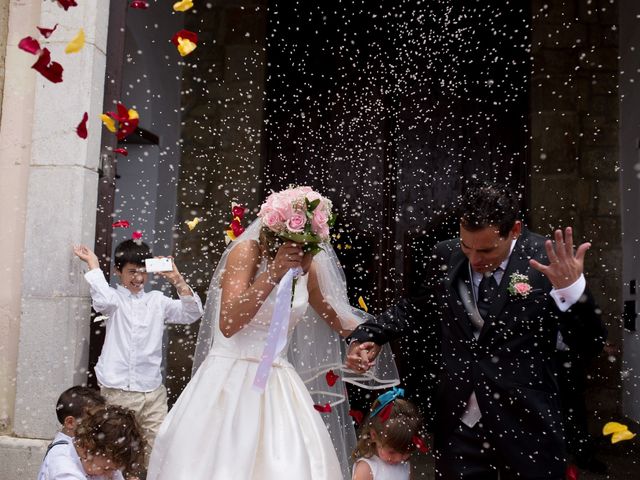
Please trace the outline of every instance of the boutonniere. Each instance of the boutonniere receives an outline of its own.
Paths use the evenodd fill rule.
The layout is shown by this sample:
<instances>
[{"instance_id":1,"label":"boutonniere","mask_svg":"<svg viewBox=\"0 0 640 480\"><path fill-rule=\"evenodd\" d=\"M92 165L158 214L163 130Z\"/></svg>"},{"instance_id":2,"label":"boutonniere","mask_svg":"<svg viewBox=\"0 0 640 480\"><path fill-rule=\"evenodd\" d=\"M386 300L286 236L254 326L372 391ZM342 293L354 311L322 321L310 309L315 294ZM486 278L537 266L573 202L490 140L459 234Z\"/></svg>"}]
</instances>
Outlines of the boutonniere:
<instances>
[{"instance_id":1,"label":"boutonniere","mask_svg":"<svg viewBox=\"0 0 640 480\"><path fill-rule=\"evenodd\" d=\"M527 297L531 291L532 288L529 282L529 278L525 275L517 273L512 273L509 280L508 290L511 295L523 297Z\"/></svg>"}]
</instances>

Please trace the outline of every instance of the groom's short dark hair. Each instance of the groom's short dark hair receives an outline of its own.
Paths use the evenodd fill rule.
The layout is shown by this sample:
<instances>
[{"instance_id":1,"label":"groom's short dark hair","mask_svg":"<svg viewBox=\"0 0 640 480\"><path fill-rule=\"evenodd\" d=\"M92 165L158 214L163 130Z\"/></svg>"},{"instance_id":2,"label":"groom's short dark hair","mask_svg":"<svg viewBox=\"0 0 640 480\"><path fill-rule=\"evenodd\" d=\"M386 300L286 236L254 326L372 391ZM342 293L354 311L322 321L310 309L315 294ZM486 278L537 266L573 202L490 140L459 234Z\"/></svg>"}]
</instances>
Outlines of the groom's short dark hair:
<instances>
[{"instance_id":1,"label":"groom's short dark hair","mask_svg":"<svg viewBox=\"0 0 640 480\"><path fill-rule=\"evenodd\" d=\"M459 206L459 217L464 228L470 231L477 231L490 226L498 227L500 237L506 237L518 218L519 214L519 198L510 188L500 183L476 182L469 185L462 195Z\"/></svg>"}]
</instances>

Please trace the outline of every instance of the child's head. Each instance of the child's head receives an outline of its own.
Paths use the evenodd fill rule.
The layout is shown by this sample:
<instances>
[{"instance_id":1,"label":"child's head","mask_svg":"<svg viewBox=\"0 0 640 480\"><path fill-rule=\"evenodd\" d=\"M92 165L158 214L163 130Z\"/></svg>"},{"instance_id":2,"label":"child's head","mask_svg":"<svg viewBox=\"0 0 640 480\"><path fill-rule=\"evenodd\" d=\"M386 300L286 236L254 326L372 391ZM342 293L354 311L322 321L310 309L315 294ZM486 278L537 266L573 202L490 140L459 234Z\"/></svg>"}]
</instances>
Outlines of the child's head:
<instances>
[{"instance_id":1,"label":"child's head","mask_svg":"<svg viewBox=\"0 0 640 480\"><path fill-rule=\"evenodd\" d=\"M369 416L361 427L358 443L354 454L356 458L364 457L368 458L375 455L387 463L394 464L406 461L417 448L415 439L419 436L422 420L417 408L411 403L398 397L403 394L403 390L395 388L379 397L373 404Z\"/></svg>"},{"instance_id":2,"label":"child's head","mask_svg":"<svg viewBox=\"0 0 640 480\"><path fill-rule=\"evenodd\" d=\"M126 288L133 293L139 293L143 289L149 275L145 272L145 259L152 258L152 254L148 245L142 242L138 242L133 240L126 240L117 245L114 255L114 262L116 273L120 278L120 283Z\"/></svg>"},{"instance_id":3,"label":"child's head","mask_svg":"<svg viewBox=\"0 0 640 480\"><path fill-rule=\"evenodd\" d=\"M78 426L74 440L74 444L80 458L83 468L88 475L108 475L115 470L120 470L142 464L144 459L144 447L145 443L141 429L137 422L133 411L117 405L102 405L89 410L83 420Z\"/></svg>"},{"instance_id":4,"label":"child's head","mask_svg":"<svg viewBox=\"0 0 640 480\"><path fill-rule=\"evenodd\" d=\"M62 424L64 433L70 436L74 436L78 424L87 410L93 407L107 403L97 390L82 386L74 386L64 391L60 396L56 404L56 414L59 421Z\"/></svg>"}]
</instances>

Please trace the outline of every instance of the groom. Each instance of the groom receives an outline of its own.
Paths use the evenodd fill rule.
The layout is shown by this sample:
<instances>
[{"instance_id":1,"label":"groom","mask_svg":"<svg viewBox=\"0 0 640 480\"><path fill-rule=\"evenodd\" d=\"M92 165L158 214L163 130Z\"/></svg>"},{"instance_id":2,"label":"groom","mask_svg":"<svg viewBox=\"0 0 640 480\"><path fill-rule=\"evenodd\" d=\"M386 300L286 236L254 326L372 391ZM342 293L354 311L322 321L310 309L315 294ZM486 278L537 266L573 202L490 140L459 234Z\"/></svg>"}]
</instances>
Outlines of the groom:
<instances>
[{"instance_id":1,"label":"groom","mask_svg":"<svg viewBox=\"0 0 640 480\"><path fill-rule=\"evenodd\" d=\"M383 344L409 332L419 323L438 332L441 358L438 387L435 400L436 418L434 436L437 479L477 480L501 479L558 480L564 478L565 456L560 403L552 362L559 331L566 341L586 322L601 322L583 276L583 261L590 244L584 242L574 253L571 227L555 231L555 243L527 230L519 219L518 199L504 186L486 183L470 187L461 200L459 238L439 243L434 249L432 269L416 297L401 300L375 319L360 326L352 333L347 365L355 371L367 371Z\"/></svg>"}]
</instances>

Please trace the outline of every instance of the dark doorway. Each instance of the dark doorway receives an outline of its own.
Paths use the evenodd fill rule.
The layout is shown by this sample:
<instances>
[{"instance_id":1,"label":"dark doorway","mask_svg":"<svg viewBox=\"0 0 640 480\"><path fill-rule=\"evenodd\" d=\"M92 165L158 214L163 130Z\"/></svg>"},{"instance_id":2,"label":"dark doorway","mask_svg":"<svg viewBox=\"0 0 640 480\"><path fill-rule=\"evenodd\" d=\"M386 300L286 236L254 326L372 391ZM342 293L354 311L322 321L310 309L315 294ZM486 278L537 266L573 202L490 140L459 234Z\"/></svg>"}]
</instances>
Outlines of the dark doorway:
<instances>
[{"instance_id":1,"label":"dark doorway","mask_svg":"<svg viewBox=\"0 0 640 480\"><path fill-rule=\"evenodd\" d=\"M448 211L465 182L473 178L500 180L517 188L526 196L527 174L529 53L530 11L521 3L495 0L455 2L380 0L325 0L321 2L272 1L269 5L267 48L266 156L264 177L266 190L283 188L291 184L310 184L331 197L340 215L336 248L347 273L352 303L362 294L375 314L420 281L424 256L437 241L457 234L457 223ZM395 346L411 396L428 399L425 374L434 373L420 346L423 342L419 333ZM421 365L415 371L408 365Z\"/></svg>"}]
</instances>

